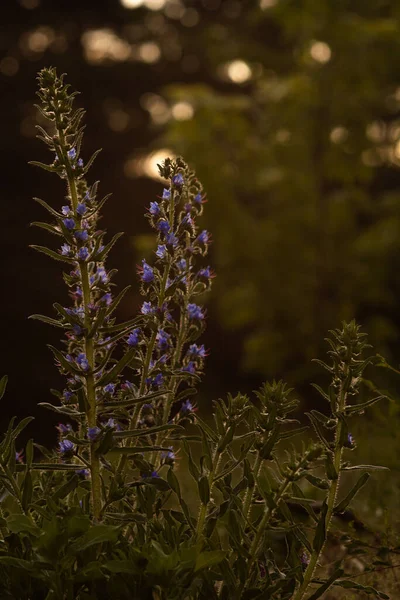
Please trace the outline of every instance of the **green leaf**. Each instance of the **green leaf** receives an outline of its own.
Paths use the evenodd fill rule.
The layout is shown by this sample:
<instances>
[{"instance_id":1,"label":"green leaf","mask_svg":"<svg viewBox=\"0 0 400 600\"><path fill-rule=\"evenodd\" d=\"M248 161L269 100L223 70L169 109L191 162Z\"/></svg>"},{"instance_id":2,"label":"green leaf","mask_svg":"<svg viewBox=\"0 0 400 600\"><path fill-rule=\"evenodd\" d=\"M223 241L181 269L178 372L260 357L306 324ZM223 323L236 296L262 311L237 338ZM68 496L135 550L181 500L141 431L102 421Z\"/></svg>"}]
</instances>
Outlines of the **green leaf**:
<instances>
[{"instance_id":1,"label":"green leaf","mask_svg":"<svg viewBox=\"0 0 400 600\"><path fill-rule=\"evenodd\" d=\"M360 464L362 465L347 466L342 468L341 470L343 471L364 470L370 471L371 470L391 470L387 467L376 465L368 465Z\"/></svg>"},{"instance_id":2,"label":"green leaf","mask_svg":"<svg viewBox=\"0 0 400 600\"><path fill-rule=\"evenodd\" d=\"M382 592L381 592L370 586L365 586L356 582L349 580L343 579L345 580L340 580L336 581L334 585L347 589L356 589L361 591L367 594L374 594L379 598L383 600L390 600L390 596Z\"/></svg>"},{"instance_id":3,"label":"green leaf","mask_svg":"<svg viewBox=\"0 0 400 600\"><path fill-rule=\"evenodd\" d=\"M53 471L75 471L80 468L77 464L55 463L33 463L31 468L34 470Z\"/></svg>"},{"instance_id":4,"label":"green leaf","mask_svg":"<svg viewBox=\"0 0 400 600\"><path fill-rule=\"evenodd\" d=\"M74 260L71 258L69 258L60 254L59 253L49 249L46 247L35 245L30 245L30 247L58 261L64 262L70 265L74 264Z\"/></svg>"},{"instance_id":5,"label":"green leaf","mask_svg":"<svg viewBox=\"0 0 400 600\"><path fill-rule=\"evenodd\" d=\"M136 352L136 348L130 348L127 352L109 372L105 374L97 381L96 386L99 387L106 385L110 382L114 380L121 372L130 362L134 356Z\"/></svg>"},{"instance_id":6,"label":"green leaf","mask_svg":"<svg viewBox=\"0 0 400 600\"><path fill-rule=\"evenodd\" d=\"M102 251L97 253L96 257L96 261L100 262L104 261L107 255L117 241L123 234L122 232L114 235L111 241L106 245Z\"/></svg>"},{"instance_id":7,"label":"green leaf","mask_svg":"<svg viewBox=\"0 0 400 600\"><path fill-rule=\"evenodd\" d=\"M74 490L78 486L79 482L79 477L75 474L71 479L62 485L56 490L52 496L52 501L63 499ZM76 466L76 470L78 470L79 466Z\"/></svg>"},{"instance_id":8,"label":"green leaf","mask_svg":"<svg viewBox=\"0 0 400 600\"><path fill-rule=\"evenodd\" d=\"M328 394L325 392L323 390L320 386L314 383L311 383L311 387L312 385L328 403L330 402L330 398Z\"/></svg>"},{"instance_id":9,"label":"green leaf","mask_svg":"<svg viewBox=\"0 0 400 600\"><path fill-rule=\"evenodd\" d=\"M125 446L121 447L112 447L107 453L120 454L124 454L128 455L145 452L162 451L168 452L171 449L169 448L158 446Z\"/></svg>"},{"instance_id":10,"label":"green leaf","mask_svg":"<svg viewBox=\"0 0 400 600\"><path fill-rule=\"evenodd\" d=\"M181 493L179 481L174 472L172 468L173 467L170 467L167 473L167 481L170 487L177 495L180 500L181 497Z\"/></svg>"},{"instance_id":11,"label":"green leaf","mask_svg":"<svg viewBox=\"0 0 400 600\"><path fill-rule=\"evenodd\" d=\"M45 164L37 161L29 161L28 164L39 167L47 171L52 172L56 172L56 168L54 166Z\"/></svg>"},{"instance_id":12,"label":"green leaf","mask_svg":"<svg viewBox=\"0 0 400 600\"><path fill-rule=\"evenodd\" d=\"M363 473L358 480L354 486L349 492L346 496L334 509L334 513L340 513L344 511L358 492L367 482L370 476L370 473Z\"/></svg>"},{"instance_id":13,"label":"green leaf","mask_svg":"<svg viewBox=\"0 0 400 600\"><path fill-rule=\"evenodd\" d=\"M72 408L68 407L63 407L65 406L58 407L50 403L44 402L40 403L38 403L38 405L49 409L50 410L59 414L64 414L68 416L70 416L74 418L78 418L82 417L86 413L79 412Z\"/></svg>"},{"instance_id":14,"label":"green leaf","mask_svg":"<svg viewBox=\"0 0 400 600\"><path fill-rule=\"evenodd\" d=\"M371 406L377 402L383 399L387 398L387 396L385 395L381 395L376 397L362 403L355 405L350 405L346 406L346 414L354 414L359 412L363 412L367 407Z\"/></svg>"},{"instance_id":15,"label":"green leaf","mask_svg":"<svg viewBox=\"0 0 400 600\"><path fill-rule=\"evenodd\" d=\"M107 412L112 411L116 408L128 408L136 404L143 403L147 403L155 399L157 399L167 395L171 395L173 392L167 391L156 392L128 400L124 400L108 402L105 404L99 404L99 409L103 412Z\"/></svg>"},{"instance_id":16,"label":"green leaf","mask_svg":"<svg viewBox=\"0 0 400 600\"><path fill-rule=\"evenodd\" d=\"M219 564L226 556L226 552L221 550L213 550L215 551L203 552L197 556L194 572L197 572L203 569Z\"/></svg>"},{"instance_id":17,"label":"green leaf","mask_svg":"<svg viewBox=\"0 0 400 600\"><path fill-rule=\"evenodd\" d=\"M137 574L139 573L139 569L133 561L125 560L118 560L114 559L116 560L111 560L105 563L102 567L112 573L116 573Z\"/></svg>"},{"instance_id":18,"label":"green leaf","mask_svg":"<svg viewBox=\"0 0 400 600\"><path fill-rule=\"evenodd\" d=\"M35 226L43 229L55 235L63 237L63 233L55 226L53 226L47 223L41 222L36 222L36 221L31 223L31 226Z\"/></svg>"},{"instance_id":19,"label":"green leaf","mask_svg":"<svg viewBox=\"0 0 400 600\"><path fill-rule=\"evenodd\" d=\"M49 348L53 353L55 357L60 363L64 370L71 373L81 375L82 373L81 371L68 361L66 359L62 353L62 352L57 349L51 345L48 345Z\"/></svg>"},{"instance_id":20,"label":"green leaf","mask_svg":"<svg viewBox=\"0 0 400 600\"><path fill-rule=\"evenodd\" d=\"M181 426L172 424L167 424L153 427L147 429L131 430L126 430L114 432L113 435L116 438L123 438L142 437L150 435L164 431L172 430L177 431L185 431L185 428Z\"/></svg>"},{"instance_id":21,"label":"green leaf","mask_svg":"<svg viewBox=\"0 0 400 600\"><path fill-rule=\"evenodd\" d=\"M42 577L42 572L38 571L36 565L32 561L28 561L23 559L16 558L9 556L0 556L0 565L17 568L23 571L29 571L30 576L40 578Z\"/></svg>"},{"instance_id":22,"label":"green leaf","mask_svg":"<svg viewBox=\"0 0 400 600\"><path fill-rule=\"evenodd\" d=\"M21 514L11 514L7 519L7 526L9 530L13 533L17 533L24 532L29 533L37 537L41 535L42 531L28 516Z\"/></svg>"},{"instance_id":23,"label":"green leaf","mask_svg":"<svg viewBox=\"0 0 400 600\"><path fill-rule=\"evenodd\" d=\"M322 594L330 588L338 578L342 576L344 572L343 569L337 569L326 582L311 595L308 599L309 600L316 600L322 596Z\"/></svg>"},{"instance_id":24,"label":"green leaf","mask_svg":"<svg viewBox=\"0 0 400 600\"><path fill-rule=\"evenodd\" d=\"M125 322L118 324L102 328L102 333L107 334L120 331L120 330L133 328L134 326L142 324L144 320L142 316L140 316Z\"/></svg>"},{"instance_id":25,"label":"green leaf","mask_svg":"<svg viewBox=\"0 0 400 600\"><path fill-rule=\"evenodd\" d=\"M35 197L32 199L40 204L49 212L54 216L57 218L60 218L61 216L57 211L53 209L50 205L40 198Z\"/></svg>"},{"instance_id":26,"label":"green leaf","mask_svg":"<svg viewBox=\"0 0 400 600\"><path fill-rule=\"evenodd\" d=\"M209 484L208 477L204 476L202 476L198 482L198 486L199 494L201 502L205 505L207 505L210 499L210 488Z\"/></svg>"},{"instance_id":27,"label":"green leaf","mask_svg":"<svg viewBox=\"0 0 400 600\"><path fill-rule=\"evenodd\" d=\"M328 510L326 498L323 503L321 508L321 512L318 524L316 528L315 534L313 542L313 548L316 553L320 552L325 542L326 538L326 515Z\"/></svg>"},{"instance_id":28,"label":"green leaf","mask_svg":"<svg viewBox=\"0 0 400 600\"><path fill-rule=\"evenodd\" d=\"M28 317L29 319L36 320L43 322L47 324L61 328L64 328L65 326L57 320L51 318L44 315L37 314L33 314Z\"/></svg>"},{"instance_id":29,"label":"green leaf","mask_svg":"<svg viewBox=\"0 0 400 600\"><path fill-rule=\"evenodd\" d=\"M118 539L120 529L118 526L100 525L93 525L82 537L73 544L70 547L73 552L85 550L91 546L106 542L116 543Z\"/></svg>"},{"instance_id":30,"label":"green leaf","mask_svg":"<svg viewBox=\"0 0 400 600\"><path fill-rule=\"evenodd\" d=\"M34 417L27 417L23 419L22 419L15 429L12 432L12 439L15 440L19 435L26 427L28 424L34 420Z\"/></svg>"},{"instance_id":31,"label":"green leaf","mask_svg":"<svg viewBox=\"0 0 400 600\"><path fill-rule=\"evenodd\" d=\"M329 442L326 440L325 435L320 422L312 413L305 413L309 419L313 427L313 428L317 435L320 440L329 452L331 452L331 449L329 445Z\"/></svg>"},{"instance_id":32,"label":"green leaf","mask_svg":"<svg viewBox=\"0 0 400 600\"><path fill-rule=\"evenodd\" d=\"M25 475L23 482L22 503L24 510L27 510L30 503L31 503L33 491L33 488L31 472L28 470Z\"/></svg>"},{"instance_id":33,"label":"green leaf","mask_svg":"<svg viewBox=\"0 0 400 600\"><path fill-rule=\"evenodd\" d=\"M6 388L8 381L8 377L9 376L5 375L1 378L0 383L0 400L3 398Z\"/></svg>"}]
</instances>

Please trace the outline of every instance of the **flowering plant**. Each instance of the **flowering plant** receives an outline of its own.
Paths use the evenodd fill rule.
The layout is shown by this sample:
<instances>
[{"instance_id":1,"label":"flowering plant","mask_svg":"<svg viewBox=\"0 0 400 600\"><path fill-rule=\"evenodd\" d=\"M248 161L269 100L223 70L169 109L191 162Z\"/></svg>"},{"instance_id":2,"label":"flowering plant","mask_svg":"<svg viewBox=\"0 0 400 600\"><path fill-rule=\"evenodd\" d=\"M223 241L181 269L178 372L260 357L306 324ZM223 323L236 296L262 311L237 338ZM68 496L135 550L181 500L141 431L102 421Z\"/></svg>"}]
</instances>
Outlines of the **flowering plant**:
<instances>
[{"instance_id":1,"label":"flowering plant","mask_svg":"<svg viewBox=\"0 0 400 600\"><path fill-rule=\"evenodd\" d=\"M97 200L98 184L88 185L85 177L97 154L85 162L81 155L83 109L72 109L75 95L53 69L44 69L39 76L40 111L49 122L49 129L39 128L39 135L53 154L52 164L33 163L59 176L67 185L67 204L55 207L36 199L50 214L52 221L34 223L57 237L59 248L33 247L67 266L64 278L72 300L72 306L54 305L57 318L38 315L32 317L59 328L64 335L62 350L51 347L57 365L66 381L63 391L54 391L57 403L41 403L61 416L58 447L51 451L29 441L23 454L16 452L16 438L31 419L12 421L0 445L0 589L2 598L43 599L133 598L138 599L317 599L331 586L388 596L348 578L339 559L330 573L316 572L335 515L343 515L355 495L366 483L371 466L349 464L348 454L355 446L348 421L384 396L349 403L359 394L363 373L371 359L362 357L368 344L354 321L331 333L330 364L321 363L332 377L328 391L316 388L327 403L329 414L313 410L308 415L317 441L289 452L285 461L277 451L280 443L307 430L289 415L299 406L283 382L266 383L251 399L241 394L216 401L212 424L197 415L194 398L208 352L198 340L204 330L206 313L198 298L208 291L214 274L209 266L197 264L207 253L211 235L197 226L205 204L203 187L182 159L166 160L158 169L167 183L157 201L151 201L147 216L157 238L154 262L143 261L138 271L144 300L138 316L119 324L113 315L127 288L115 295L107 258L119 235L107 242L103 230L98 229L99 214L107 198ZM346 494L338 496L342 472L364 471ZM194 481L197 515L185 497L182 484L189 477ZM354 552L358 542L348 536L341 541ZM178 450L185 460L176 468ZM3 377L0 390L3 395L7 380Z\"/></svg>"}]
</instances>

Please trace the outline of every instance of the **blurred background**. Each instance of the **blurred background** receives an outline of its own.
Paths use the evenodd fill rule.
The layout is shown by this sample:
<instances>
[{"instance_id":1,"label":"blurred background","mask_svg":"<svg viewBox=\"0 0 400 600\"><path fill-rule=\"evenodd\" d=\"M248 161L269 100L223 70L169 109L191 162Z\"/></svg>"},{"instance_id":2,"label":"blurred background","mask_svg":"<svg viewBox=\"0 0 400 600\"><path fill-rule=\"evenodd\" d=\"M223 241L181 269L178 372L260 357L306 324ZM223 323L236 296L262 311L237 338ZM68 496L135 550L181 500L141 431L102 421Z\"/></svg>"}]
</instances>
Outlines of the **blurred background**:
<instances>
[{"instance_id":1,"label":"blurred background","mask_svg":"<svg viewBox=\"0 0 400 600\"><path fill-rule=\"evenodd\" d=\"M209 262L218 275L208 303L208 327L204 342L211 351L199 399L200 408L206 416L213 399L230 392L254 390L264 379L282 378L295 388L304 410L321 402L309 382L327 383L325 375L311 359L325 356L327 330L340 326L341 320L355 317L369 335L374 348L396 367L400 361L400 3L389 0L265 0L103 0L74 2L61 0L3 0L0 9L0 165L2 293L1 371L11 377L0 415L2 429L10 416L32 414L37 418L30 432L41 443L55 440L54 417L36 404L50 399L49 389L63 387L46 343L59 345L57 331L26 318L33 313L52 314L54 301L68 302L59 265L29 249L29 244L52 244L45 232L28 227L31 221L47 217L31 198L36 195L60 207L65 193L58 178L27 165L29 160L49 161L48 151L34 136L40 117L34 107L37 70L50 65L68 74L68 81L82 93L76 102L87 109L84 160L98 147L104 148L91 171L91 179L101 179L101 193L114 192L104 211L104 220L110 236L120 230L125 232L108 264L119 268L117 286L134 285L119 310L118 319L132 318L141 303L134 269L143 256L151 255L153 244L143 213L162 188L155 165L165 157L181 154L197 172L208 195L203 225L214 234ZM394 401L381 406L369 415L360 434L370 439L360 452L364 461L381 462L397 472L400 447L398 404ZM400 381L383 372L382 384L394 393ZM400 500L398 486L392 490L396 503Z\"/></svg>"}]
</instances>

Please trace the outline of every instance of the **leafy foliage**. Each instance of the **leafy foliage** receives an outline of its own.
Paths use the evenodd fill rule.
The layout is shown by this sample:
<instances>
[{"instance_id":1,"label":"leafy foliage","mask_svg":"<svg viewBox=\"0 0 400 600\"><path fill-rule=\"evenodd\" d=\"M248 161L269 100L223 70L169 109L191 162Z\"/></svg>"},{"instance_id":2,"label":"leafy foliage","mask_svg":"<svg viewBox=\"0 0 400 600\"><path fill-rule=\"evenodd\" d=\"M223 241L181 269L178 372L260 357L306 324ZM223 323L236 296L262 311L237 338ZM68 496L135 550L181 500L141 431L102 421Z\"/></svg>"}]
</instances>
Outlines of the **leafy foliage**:
<instances>
[{"instance_id":1,"label":"leafy foliage","mask_svg":"<svg viewBox=\"0 0 400 600\"><path fill-rule=\"evenodd\" d=\"M101 203L96 202L97 183L89 187L84 179L92 159L85 166L80 156L83 130L78 127L84 112L72 108L74 96L54 69L44 69L39 76L41 108L54 131L39 134L57 156L51 165L39 165L66 180L69 205L49 211L55 221L48 227L65 241L60 251L38 248L53 258L65 260L74 270L63 275L74 302L72 308L55 305L57 319L35 316L66 331L66 351L51 347L57 366L68 380L64 392L53 391L60 403L46 406L68 417L71 422L59 424L59 449L50 451L29 441L23 455L16 452L16 439L30 419L25 419L16 426L12 421L0 445L0 593L2 598L39 599L134 598L140 600L250 599L301 600L311 592L314 600L334 584L387 598L385 594L348 579L340 560L325 579L314 575L335 517L342 514L369 479L364 472L344 496L340 487L342 472L375 467L351 464L346 455L355 445L349 429L350 421L383 396L357 401L365 369L372 359L365 357L366 338L354 320L331 332L328 362L319 361L332 378L327 390L317 387L326 403L325 412L313 411L308 416L317 441L287 452L283 461L279 446L305 430L292 415L299 404L282 380L264 384L251 399L241 394L214 401L213 423L203 421L192 403L207 353L204 346L196 343L205 326L205 310L193 300L209 289L213 275L209 267L198 268L197 259L207 254L210 236L206 230L198 231L197 220L203 209L203 188L182 159L164 161L159 171L168 184L158 202L151 202L148 218L158 237L155 265L144 262L138 270L145 299L140 316L119 325L112 314L124 291L113 299L105 260L116 238L107 244L96 226ZM181 484L186 468L177 469L177 455L181 450L196 491L198 514L194 513ZM348 537L344 543L354 551L357 542ZM1 395L7 383L4 377L0 384ZM308 493L310 483L318 496ZM128 371L134 382L124 379Z\"/></svg>"}]
</instances>

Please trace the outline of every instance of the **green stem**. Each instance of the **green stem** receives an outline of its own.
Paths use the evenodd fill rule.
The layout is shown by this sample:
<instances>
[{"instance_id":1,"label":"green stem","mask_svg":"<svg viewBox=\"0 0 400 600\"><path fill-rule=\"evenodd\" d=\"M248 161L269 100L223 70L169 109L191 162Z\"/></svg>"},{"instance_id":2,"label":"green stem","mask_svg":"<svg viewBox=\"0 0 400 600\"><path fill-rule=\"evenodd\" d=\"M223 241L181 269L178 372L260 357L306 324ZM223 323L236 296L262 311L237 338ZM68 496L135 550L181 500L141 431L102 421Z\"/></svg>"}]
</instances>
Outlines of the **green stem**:
<instances>
[{"instance_id":1,"label":"green stem","mask_svg":"<svg viewBox=\"0 0 400 600\"><path fill-rule=\"evenodd\" d=\"M330 527L339 487L341 470L342 456L343 448L340 441L343 425L340 419L337 425L335 437L335 446L333 462L337 474L337 478L331 481L327 497L327 511L325 519L325 530L327 536ZM292 600L303 600L305 594L314 574L320 556L325 544L325 542L317 553L314 549L311 555L309 563L304 574L303 581ZM339 411L343 411L346 404L346 394L342 387L340 392Z\"/></svg>"},{"instance_id":2,"label":"green stem","mask_svg":"<svg viewBox=\"0 0 400 600\"><path fill-rule=\"evenodd\" d=\"M96 427L97 423L97 412L95 382L93 372L95 365L95 358L94 339L87 337L91 326L91 319L89 311L89 306L91 302L90 283L87 262L79 261L79 265L81 274L83 299L85 315L84 319L85 331L85 353L89 366L89 373L85 376L86 384L86 391L88 407L86 412L88 427ZM93 515L95 520L99 520L101 512L101 495L100 462L92 443L90 447L91 488ZM68 185L71 197L72 207L75 214L78 203L78 197L76 183L72 170L66 156L66 168ZM65 138L61 125L57 122L61 147L65 155Z\"/></svg>"},{"instance_id":3,"label":"green stem","mask_svg":"<svg viewBox=\"0 0 400 600\"><path fill-rule=\"evenodd\" d=\"M196 531L196 536L198 541L203 532L205 520L207 515L208 505L210 503L204 504L202 503L200 507L199 514L197 522ZM218 458L216 458L217 452L215 451L213 458L213 465L208 477L209 490L211 499L212 488L214 483L214 478L217 473L223 453L218 453Z\"/></svg>"},{"instance_id":4,"label":"green stem","mask_svg":"<svg viewBox=\"0 0 400 600\"><path fill-rule=\"evenodd\" d=\"M254 494L255 484L251 487L248 487L244 498L243 511L243 515L246 522L247 522L251 508L251 505ZM253 473L255 481L257 480L261 466L262 460L259 453L257 453L257 456L253 466Z\"/></svg>"}]
</instances>

